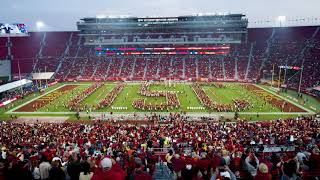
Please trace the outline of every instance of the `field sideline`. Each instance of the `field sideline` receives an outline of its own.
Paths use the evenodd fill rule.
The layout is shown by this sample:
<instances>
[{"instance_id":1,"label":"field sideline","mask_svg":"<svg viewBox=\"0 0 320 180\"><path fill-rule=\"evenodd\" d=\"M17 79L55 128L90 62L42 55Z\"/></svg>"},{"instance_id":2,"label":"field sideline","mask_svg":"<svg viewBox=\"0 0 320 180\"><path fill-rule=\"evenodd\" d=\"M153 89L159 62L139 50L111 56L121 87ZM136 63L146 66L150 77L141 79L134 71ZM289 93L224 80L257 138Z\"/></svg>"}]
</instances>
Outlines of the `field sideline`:
<instances>
[{"instance_id":1,"label":"field sideline","mask_svg":"<svg viewBox=\"0 0 320 180\"><path fill-rule=\"evenodd\" d=\"M234 98L241 98L246 100L252 104L250 108L239 112L240 118L254 120L259 120L264 118L268 120L280 117L283 118L319 113L320 105L319 101L313 99L305 95L305 97L311 99L303 105L298 101L294 101L292 92L286 94L282 93L278 94L273 91L269 87L260 85L255 86L269 94L286 101L302 109L307 112L282 112L280 108L260 97L255 93L244 88L241 84L235 83L222 83L226 88L221 88L207 84L201 86L207 95L213 100L218 103L227 104L232 103ZM0 109L0 117L7 120L11 115L20 116L69 116L71 120L76 112L69 110L65 105L74 97L93 84L91 83L60 83L47 89L43 95L37 94L30 95L19 101L15 102L13 106L7 109ZM132 102L139 99L144 99L147 104L166 104L166 97L147 97L137 94L142 83L127 83L123 90L120 92L115 100L109 107L81 112L80 115L85 119L89 116L100 116L104 114L110 115L111 111L113 116L128 116L135 114L141 116L145 114L149 114L150 110L140 110L136 109L132 106ZM222 116L233 117L235 112L218 112L204 107L197 98L189 83L177 83L170 86L163 84L150 84L149 91L167 91L176 93L180 103L180 107L171 110L155 111L159 114L168 114L171 112L185 112L191 116ZM19 111L20 108L40 98L44 98L52 93L57 92L60 88L71 85L77 85L74 89L66 92L55 98L49 103L35 111L29 112ZM104 98L117 84L107 82L91 94L80 103L82 105L89 105L93 106L98 104L100 100Z\"/></svg>"}]
</instances>

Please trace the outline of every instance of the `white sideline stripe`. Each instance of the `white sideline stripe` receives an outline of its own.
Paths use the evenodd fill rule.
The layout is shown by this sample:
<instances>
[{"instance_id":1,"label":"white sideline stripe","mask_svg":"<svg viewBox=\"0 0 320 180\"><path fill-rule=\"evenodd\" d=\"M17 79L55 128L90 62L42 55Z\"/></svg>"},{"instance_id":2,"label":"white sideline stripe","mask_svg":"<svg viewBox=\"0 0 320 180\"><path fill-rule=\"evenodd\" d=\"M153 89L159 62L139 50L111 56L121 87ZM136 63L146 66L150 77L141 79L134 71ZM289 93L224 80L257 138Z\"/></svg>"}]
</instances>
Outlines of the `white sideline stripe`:
<instances>
[{"instance_id":1,"label":"white sideline stripe","mask_svg":"<svg viewBox=\"0 0 320 180\"><path fill-rule=\"evenodd\" d=\"M48 123L63 123L67 120L70 118L67 116L59 116L55 117L49 116L39 116L41 117L33 116L21 116L12 122L17 123L39 123L43 122Z\"/></svg>"},{"instance_id":2,"label":"white sideline stripe","mask_svg":"<svg viewBox=\"0 0 320 180\"><path fill-rule=\"evenodd\" d=\"M84 85L89 86L87 85L92 85L93 83L92 84L86 83L78 83L80 84L74 83L64 83L64 85Z\"/></svg>"},{"instance_id":3,"label":"white sideline stripe","mask_svg":"<svg viewBox=\"0 0 320 180\"><path fill-rule=\"evenodd\" d=\"M32 102L33 101L34 101L46 95L59 89L65 86L67 86L66 84L62 84L62 85L56 88L49 91L44 94L34 98L35 99L32 99L12 109L4 113L6 114L11 113L15 113L12 111L14 111Z\"/></svg>"},{"instance_id":4,"label":"white sideline stripe","mask_svg":"<svg viewBox=\"0 0 320 180\"><path fill-rule=\"evenodd\" d=\"M258 115L256 114L263 115L311 115L314 113L304 112L238 112L238 114L243 115ZM76 112L12 112L12 114L32 114L36 115L47 114L45 115L56 114L63 115L70 114L68 115L76 114ZM186 114L200 117L222 115L234 115L234 112L223 112L203 113L194 113L190 112ZM120 112L113 112L114 115L120 115L120 116L124 115L128 115L139 114L144 115L152 112L142 112L138 113L130 112L126 113ZM109 112L92 112L88 114L85 112L81 112L79 113L85 115L83 116L90 115L96 115L109 114ZM168 112L156 112L156 114L165 115L171 114Z\"/></svg>"},{"instance_id":5,"label":"white sideline stripe","mask_svg":"<svg viewBox=\"0 0 320 180\"><path fill-rule=\"evenodd\" d=\"M287 98L277 94L261 86L254 84L252 84L259 88L264 90L282 99L293 104L302 109L310 113L315 114L315 112L309 109L304 107L299 104L295 103L297 102L291 101L291 100Z\"/></svg>"}]
</instances>

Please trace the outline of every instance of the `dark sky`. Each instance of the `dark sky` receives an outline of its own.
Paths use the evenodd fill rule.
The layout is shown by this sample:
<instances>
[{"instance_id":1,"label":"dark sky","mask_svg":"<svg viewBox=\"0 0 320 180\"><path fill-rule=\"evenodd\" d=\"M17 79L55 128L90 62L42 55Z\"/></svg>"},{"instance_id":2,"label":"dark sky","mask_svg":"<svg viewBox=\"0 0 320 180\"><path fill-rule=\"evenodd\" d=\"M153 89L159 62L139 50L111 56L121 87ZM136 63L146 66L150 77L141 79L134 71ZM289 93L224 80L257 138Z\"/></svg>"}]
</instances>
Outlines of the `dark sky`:
<instances>
[{"instance_id":1,"label":"dark sky","mask_svg":"<svg viewBox=\"0 0 320 180\"><path fill-rule=\"evenodd\" d=\"M43 21L47 26L40 30L52 30L57 31L76 30L76 21L83 17L88 16L92 17L103 14L108 15L121 15L144 16L169 16L190 15L194 13L208 13L219 12L242 13L246 14L249 19L250 26L272 26L276 24L275 19L281 15L287 17L287 24L290 25L289 20L298 19L304 19L297 22L300 24L320 24L320 0L0 0L0 22L4 22L8 23L19 22L25 23L29 26L29 30L37 30L35 25L37 21ZM271 22L266 24L267 19Z\"/></svg>"}]
</instances>

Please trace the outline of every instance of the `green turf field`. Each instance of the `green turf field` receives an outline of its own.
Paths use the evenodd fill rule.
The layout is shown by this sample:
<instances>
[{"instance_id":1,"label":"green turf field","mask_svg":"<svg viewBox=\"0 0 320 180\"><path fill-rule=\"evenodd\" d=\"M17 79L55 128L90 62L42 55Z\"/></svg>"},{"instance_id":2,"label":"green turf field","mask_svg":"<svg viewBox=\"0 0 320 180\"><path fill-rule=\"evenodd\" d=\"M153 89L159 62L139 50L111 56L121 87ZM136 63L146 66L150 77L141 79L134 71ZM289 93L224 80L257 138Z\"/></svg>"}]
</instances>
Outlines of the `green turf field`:
<instances>
[{"instance_id":1,"label":"green turf field","mask_svg":"<svg viewBox=\"0 0 320 180\"><path fill-rule=\"evenodd\" d=\"M306 109L306 113L282 113L280 109L262 99L252 92L247 90L238 83L224 83L225 88L218 88L209 84L201 86L207 95L213 100L219 103L224 104L232 103L232 99L238 98L246 100L251 104L250 108L242 112L239 112L241 118L253 120L268 120L283 117L293 117L306 114L312 114L319 112L320 106L319 101L304 94L304 99L308 99L306 103L302 105L300 101L294 101L292 98L297 94L294 92L281 93L277 96L304 108ZM9 119L12 114L16 116L33 116L31 115L43 116L47 115L54 116L70 116L72 120L75 112L71 111L65 106L67 102L90 86L92 83L85 82L87 83L60 83L46 89L44 96L47 93L53 92L65 85L76 84L76 88L60 96L52 101L48 104L34 112L20 112L16 110L40 97L40 94L36 93L28 96L23 99L17 101L9 107L0 109L0 118L5 119ZM184 112L201 116L203 114L214 114L218 115L222 113L204 108L194 93L189 83L179 83L168 86L164 84L153 84L149 86L149 91L168 91L176 93L180 103L180 107L169 111L167 110L159 111L159 113ZM127 83L123 90L118 95L114 102L109 107L105 107L101 109L93 110L89 113L111 113L109 112L126 114L141 113L146 113L149 111L138 110L133 108L132 103L134 100L141 99L145 99L146 103L155 104L166 103L166 97L147 97L139 95L138 92L141 85L140 83ZM116 83L107 82L99 88L80 103L80 105L86 105L93 106L99 103L112 89L116 87ZM268 86L259 86L270 93L275 94ZM234 112L227 112L226 115L233 116Z\"/></svg>"},{"instance_id":2,"label":"green turf field","mask_svg":"<svg viewBox=\"0 0 320 180\"><path fill-rule=\"evenodd\" d=\"M232 103L232 99L238 98L247 100L251 103L253 107L245 111L248 112L280 112L280 110L276 107L275 107L261 99L258 96L251 92L245 89L241 86L238 84L233 84L229 83L225 85L228 87L226 88L217 88L213 86L205 86L204 89L207 94L213 99L218 102L223 104L227 104Z\"/></svg>"},{"instance_id":3,"label":"green turf field","mask_svg":"<svg viewBox=\"0 0 320 180\"><path fill-rule=\"evenodd\" d=\"M298 92L293 90L287 90L287 92L280 92L280 95L300 104L301 105L318 113L320 113L320 100L308 95L304 94L303 93L302 98L298 98ZM261 86L270 90L270 91L274 91L274 89L269 86L262 85L264 86Z\"/></svg>"},{"instance_id":4,"label":"green turf field","mask_svg":"<svg viewBox=\"0 0 320 180\"><path fill-rule=\"evenodd\" d=\"M44 107L41 108L37 111L42 112L66 112L70 110L63 105L65 104L71 99L82 91L90 85L80 85L71 91L67 93L65 93L61 96L53 101L49 104Z\"/></svg>"}]
</instances>

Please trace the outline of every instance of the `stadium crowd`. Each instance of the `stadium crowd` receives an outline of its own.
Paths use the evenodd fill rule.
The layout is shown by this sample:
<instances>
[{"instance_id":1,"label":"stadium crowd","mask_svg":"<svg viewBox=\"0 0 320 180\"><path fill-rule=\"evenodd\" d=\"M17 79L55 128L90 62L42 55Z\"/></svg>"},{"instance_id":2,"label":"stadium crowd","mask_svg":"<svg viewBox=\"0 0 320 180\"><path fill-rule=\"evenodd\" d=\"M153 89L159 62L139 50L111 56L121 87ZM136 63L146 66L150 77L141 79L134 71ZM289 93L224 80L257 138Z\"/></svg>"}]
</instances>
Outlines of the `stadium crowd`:
<instances>
[{"instance_id":1,"label":"stadium crowd","mask_svg":"<svg viewBox=\"0 0 320 180\"><path fill-rule=\"evenodd\" d=\"M0 93L0 103L4 102L11 99L18 98L16 99L23 98L25 96L30 94L34 92L34 91L33 87L25 87L21 88L20 90L20 88L4 92Z\"/></svg>"},{"instance_id":2,"label":"stadium crowd","mask_svg":"<svg viewBox=\"0 0 320 180\"><path fill-rule=\"evenodd\" d=\"M115 179L148 179L164 177L164 169L159 169L158 162L164 161L163 168L169 169L169 179L260 179L296 179L320 176L320 156L319 152L320 140L320 122L312 118L305 117L294 119L280 120L265 122L246 122L240 121L233 123L201 122L186 121L184 116L177 114L172 114L160 122L160 116L155 115L149 118L154 120L153 123L138 124L124 123L112 121L103 123L98 121L90 124L73 123L53 124L29 124L6 122L0 122L1 139L0 168L0 179L72 179L89 179L96 180Z\"/></svg>"}]
</instances>

